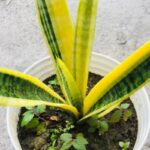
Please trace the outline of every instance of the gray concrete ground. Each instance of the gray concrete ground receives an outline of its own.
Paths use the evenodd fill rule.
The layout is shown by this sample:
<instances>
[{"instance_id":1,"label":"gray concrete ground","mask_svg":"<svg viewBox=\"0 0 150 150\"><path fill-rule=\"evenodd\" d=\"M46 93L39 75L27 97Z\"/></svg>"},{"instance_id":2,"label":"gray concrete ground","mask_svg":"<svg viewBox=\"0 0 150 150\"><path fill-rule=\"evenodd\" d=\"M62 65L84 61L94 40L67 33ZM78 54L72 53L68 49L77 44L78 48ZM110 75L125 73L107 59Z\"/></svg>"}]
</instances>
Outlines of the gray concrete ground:
<instances>
[{"instance_id":1,"label":"gray concrete ground","mask_svg":"<svg viewBox=\"0 0 150 150\"><path fill-rule=\"evenodd\" d=\"M110 56L120 61L124 59L143 43L150 39L150 0L100 0L97 24L96 38L95 42L94 51ZM6 0L0 0L0 67L5 67L22 71L36 61L48 55L47 50L44 43L40 33L36 17L33 0L13 0L6 6ZM9 139L6 127L6 108L0 108L0 150L14 150ZM73 19L75 20L77 4L78 0L68 0L70 7ZM149 138L143 150L150 150L150 143ZM146 86L150 96L150 86Z\"/></svg>"}]
</instances>

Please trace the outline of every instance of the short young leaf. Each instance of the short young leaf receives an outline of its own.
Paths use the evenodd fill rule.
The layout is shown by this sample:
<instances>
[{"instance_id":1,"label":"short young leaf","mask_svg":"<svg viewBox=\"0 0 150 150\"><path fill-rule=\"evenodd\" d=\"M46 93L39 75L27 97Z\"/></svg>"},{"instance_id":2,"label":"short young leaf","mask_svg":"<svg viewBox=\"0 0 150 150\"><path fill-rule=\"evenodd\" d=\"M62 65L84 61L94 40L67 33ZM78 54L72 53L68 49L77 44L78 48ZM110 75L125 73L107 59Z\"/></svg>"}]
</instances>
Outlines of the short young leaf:
<instances>
[{"instance_id":1,"label":"short young leaf","mask_svg":"<svg viewBox=\"0 0 150 150\"><path fill-rule=\"evenodd\" d=\"M91 117L91 118L87 120L88 125L91 127L95 127L96 129L97 125L97 120L98 122L97 118Z\"/></svg>"},{"instance_id":2,"label":"short young leaf","mask_svg":"<svg viewBox=\"0 0 150 150\"><path fill-rule=\"evenodd\" d=\"M60 137L60 139L64 142L60 150L70 150L68 149L72 147L73 138L72 140L72 134L68 133L63 133Z\"/></svg>"},{"instance_id":3,"label":"short young leaf","mask_svg":"<svg viewBox=\"0 0 150 150\"><path fill-rule=\"evenodd\" d=\"M76 140L73 144L73 147L77 150L86 150L86 148L84 144L81 143L83 142L81 142L77 140L77 142Z\"/></svg>"},{"instance_id":4,"label":"short young leaf","mask_svg":"<svg viewBox=\"0 0 150 150\"><path fill-rule=\"evenodd\" d=\"M88 132L90 133L94 133L96 130L98 125L98 121L97 118L91 117L91 118L87 120L87 124L89 125Z\"/></svg>"},{"instance_id":5,"label":"short young leaf","mask_svg":"<svg viewBox=\"0 0 150 150\"><path fill-rule=\"evenodd\" d=\"M42 105L36 107L36 112L40 114L45 112L46 110L46 106Z\"/></svg>"},{"instance_id":6,"label":"short young leaf","mask_svg":"<svg viewBox=\"0 0 150 150\"><path fill-rule=\"evenodd\" d=\"M122 103L124 104L121 104L119 108L122 109L128 109L130 105L131 104L126 103Z\"/></svg>"},{"instance_id":7,"label":"short young leaf","mask_svg":"<svg viewBox=\"0 0 150 150\"><path fill-rule=\"evenodd\" d=\"M72 134L68 133L63 133L60 137L62 141L67 142L73 141L72 140Z\"/></svg>"},{"instance_id":8,"label":"short young leaf","mask_svg":"<svg viewBox=\"0 0 150 150\"><path fill-rule=\"evenodd\" d=\"M59 85L59 83L57 79L58 78L54 78L54 79L49 81L48 83L51 85L55 85L53 86Z\"/></svg>"},{"instance_id":9,"label":"short young leaf","mask_svg":"<svg viewBox=\"0 0 150 150\"><path fill-rule=\"evenodd\" d=\"M129 148L130 144L130 142L124 142L120 141L119 144L119 145L122 149L123 150L127 150Z\"/></svg>"},{"instance_id":10,"label":"short young leaf","mask_svg":"<svg viewBox=\"0 0 150 150\"><path fill-rule=\"evenodd\" d=\"M111 123L116 123L120 121L121 117L121 115L122 115L120 110L116 110L112 115L109 121Z\"/></svg>"},{"instance_id":11,"label":"short young leaf","mask_svg":"<svg viewBox=\"0 0 150 150\"><path fill-rule=\"evenodd\" d=\"M60 150L69 150L72 146L72 141L68 142L65 142L62 146Z\"/></svg>"},{"instance_id":12,"label":"short young leaf","mask_svg":"<svg viewBox=\"0 0 150 150\"><path fill-rule=\"evenodd\" d=\"M100 134L102 134L108 131L109 127L108 123L105 121L100 121L99 124L99 130Z\"/></svg>"},{"instance_id":13,"label":"short young leaf","mask_svg":"<svg viewBox=\"0 0 150 150\"><path fill-rule=\"evenodd\" d=\"M83 144L88 144L88 142L85 138L82 133L80 133L76 135L78 136L76 137L78 141L79 139L82 143Z\"/></svg>"},{"instance_id":14,"label":"short young leaf","mask_svg":"<svg viewBox=\"0 0 150 150\"><path fill-rule=\"evenodd\" d=\"M124 112L123 119L124 121L128 121L128 120L132 115L132 111L131 110L127 110Z\"/></svg>"},{"instance_id":15,"label":"short young leaf","mask_svg":"<svg viewBox=\"0 0 150 150\"><path fill-rule=\"evenodd\" d=\"M27 125L33 118L34 117L34 113L32 111L28 111L23 114L23 118L21 122L21 127L23 127Z\"/></svg>"},{"instance_id":16,"label":"short young leaf","mask_svg":"<svg viewBox=\"0 0 150 150\"><path fill-rule=\"evenodd\" d=\"M88 144L88 142L84 137L82 133L79 133L76 138L73 142L73 147L77 150L86 150L85 144L86 146Z\"/></svg>"}]
</instances>

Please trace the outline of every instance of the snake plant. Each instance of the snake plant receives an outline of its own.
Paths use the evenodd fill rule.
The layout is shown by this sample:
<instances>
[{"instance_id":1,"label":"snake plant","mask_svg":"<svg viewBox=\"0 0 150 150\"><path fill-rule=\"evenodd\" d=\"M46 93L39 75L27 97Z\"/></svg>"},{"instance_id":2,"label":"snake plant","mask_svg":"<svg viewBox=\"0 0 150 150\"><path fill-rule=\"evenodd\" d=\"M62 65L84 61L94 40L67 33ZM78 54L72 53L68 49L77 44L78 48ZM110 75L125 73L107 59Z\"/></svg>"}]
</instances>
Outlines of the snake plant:
<instances>
[{"instance_id":1,"label":"snake plant","mask_svg":"<svg viewBox=\"0 0 150 150\"><path fill-rule=\"evenodd\" d=\"M71 112L77 118L77 122L81 122L90 117L95 116L98 118L102 117L110 112L114 109L130 96L150 81L150 41L145 44L137 50L109 73L95 85L93 89L86 95L88 77L89 67L94 38L97 14L98 0L80 0L79 3L77 18L75 25L72 22L66 0L35 0L35 4L38 18L42 33L54 65L56 74L64 96L64 99L60 96L52 89L36 78L18 71L8 70L10 69L0 68L0 105L5 106L14 106L19 107L30 106L45 105Z\"/></svg>"}]
</instances>

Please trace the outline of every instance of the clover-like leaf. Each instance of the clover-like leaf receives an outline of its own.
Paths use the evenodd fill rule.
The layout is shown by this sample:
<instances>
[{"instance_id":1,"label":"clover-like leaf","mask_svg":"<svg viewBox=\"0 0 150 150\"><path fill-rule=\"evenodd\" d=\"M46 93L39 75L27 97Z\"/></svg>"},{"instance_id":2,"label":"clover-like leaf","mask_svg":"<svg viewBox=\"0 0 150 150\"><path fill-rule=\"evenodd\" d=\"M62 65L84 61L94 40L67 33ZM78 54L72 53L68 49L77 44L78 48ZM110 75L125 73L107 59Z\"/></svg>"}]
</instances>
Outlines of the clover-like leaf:
<instances>
[{"instance_id":1,"label":"clover-like leaf","mask_svg":"<svg viewBox=\"0 0 150 150\"><path fill-rule=\"evenodd\" d=\"M72 140L72 134L68 133L63 133L60 137L61 140L65 142L73 141Z\"/></svg>"},{"instance_id":2,"label":"clover-like leaf","mask_svg":"<svg viewBox=\"0 0 150 150\"><path fill-rule=\"evenodd\" d=\"M77 136L75 140L73 142L73 147L77 150L86 150L86 146L84 146L88 144L88 142L84 137L82 133L78 133L80 134L77 134Z\"/></svg>"}]
</instances>

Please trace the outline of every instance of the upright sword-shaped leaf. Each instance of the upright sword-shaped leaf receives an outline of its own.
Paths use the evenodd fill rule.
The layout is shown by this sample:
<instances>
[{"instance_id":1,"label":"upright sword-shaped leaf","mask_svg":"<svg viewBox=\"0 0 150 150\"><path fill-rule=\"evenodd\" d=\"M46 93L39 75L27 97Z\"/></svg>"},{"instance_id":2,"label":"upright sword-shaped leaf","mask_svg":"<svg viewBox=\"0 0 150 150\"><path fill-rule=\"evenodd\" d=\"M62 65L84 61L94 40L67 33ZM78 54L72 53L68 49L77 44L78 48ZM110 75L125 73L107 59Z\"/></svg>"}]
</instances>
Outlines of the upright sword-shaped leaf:
<instances>
[{"instance_id":1,"label":"upright sword-shaped leaf","mask_svg":"<svg viewBox=\"0 0 150 150\"><path fill-rule=\"evenodd\" d=\"M55 61L57 57L63 60L66 65L69 69L70 70L72 70L72 56L73 44L74 34L74 30L70 15L66 0L35 0L36 10L37 10L38 18L43 35L49 51L51 55L51 56L54 60Z\"/></svg>"},{"instance_id":2,"label":"upright sword-shaped leaf","mask_svg":"<svg viewBox=\"0 0 150 150\"><path fill-rule=\"evenodd\" d=\"M72 75L69 71L65 65L61 60L61 59L58 58L57 61L57 65L58 63L57 68L58 66L57 71L58 69L60 77L59 81L60 79L60 84L61 84L65 85L61 87L63 87L62 91L63 89L63 92L65 95L68 104L75 106L75 107L79 109L77 110L80 110L80 113L82 111L83 101L82 101L80 92L78 87L77 86L77 85Z\"/></svg>"},{"instance_id":3,"label":"upright sword-shaped leaf","mask_svg":"<svg viewBox=\"0 0 150 150\"><path fill-rule=\"evenodd\" d=\"M93 44L95 30L96 20L97 10L98 4L98 0L80 0L78 11L77 22L76 20L75 37L74 45L73 58L73 73L81 92L83 98L85 97L87 85L88 77L89 64L90 62L91 52Z\"/></svg>"},{"instance_id":4,"label":"upright sword-shaped leaf","mask_svg":"<svg viewBox=\"0 0 150 150\"><path fill-rule=\"evenodd\" d=\"M81 96L76 94L80 92L79 91L76 87L75 82L70 72L72 72L72 54L73 50L74 34L74 30L71 19L70 20L70 15L67 4L66 0L35 0L38 16L42 32L45 40L50 53L53 58L55 65L56 73L58 77L60 84L62 90L66 100L70 105L74 104L74 100ZM58 59L64 63L63 65L64 71L64 73L67 69L68 74L63 74L61 73L63 70L61 71L62 62L58 64ZM79 104L78 101L76 104ZM68 85L68 83L72 83ZM62 79L63 76L63 81Z\"/></svg>"}]
</instances>

